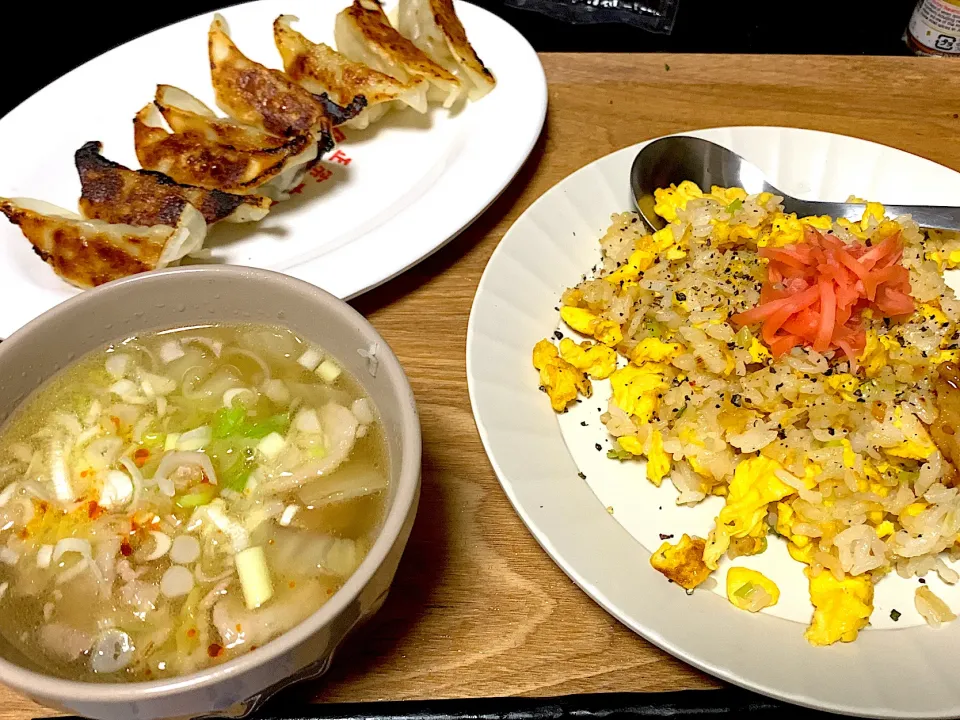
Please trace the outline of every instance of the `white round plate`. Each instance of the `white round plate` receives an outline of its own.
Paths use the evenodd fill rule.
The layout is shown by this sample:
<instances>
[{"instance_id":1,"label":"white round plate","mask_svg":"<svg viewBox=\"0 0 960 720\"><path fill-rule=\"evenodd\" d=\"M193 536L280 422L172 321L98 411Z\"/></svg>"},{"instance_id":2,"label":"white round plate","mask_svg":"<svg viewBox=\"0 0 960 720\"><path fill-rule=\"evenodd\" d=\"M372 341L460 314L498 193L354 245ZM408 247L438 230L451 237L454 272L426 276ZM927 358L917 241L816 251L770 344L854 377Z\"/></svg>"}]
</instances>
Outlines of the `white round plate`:
<instances>
[{"instance_id":1,"label":"white round plate","mask_svg":"<svg viewBox=\"0 0 960 720\"><path fill-rule=\"evenodd\" d=\"M216 261L274 269L313 283L342 298L353 297L402 272L449 241L474 220L505 188L531 151L543 124L547 101L545 76L535 51L517 31L490 12L458 0L455 6L475 49L498 78L496 88L481 100L449 111L433 107L427 116L408 110L389 114L365 131L346 129L339 155L329 156L307 180L302 192L278 206L259 224L217 226L207 237ZM73 163L73 154L85 141L102 140L106 157L136 169L131 123L135 113L153 98L158 82L180 86L214 108L207 53L207 34L212 12L169 26L114 49L59 78L0 120L0 196L33 196L73 210L81 191ZM58 278L36 255L18 229L0 217L0 338L78 291ZM236 44L248 57L273 68L282 66L272 38L272 23L279 14L295 14L302 20L295 26L311 40L333 44L334 17L350 0L261 0L223 10Z\"/></svg>"},{"instance_id":2,"label":"white round plate","mask_svg":"<svg viewBox=\"0 0 960 720\"><path fill-rule=\"evenodd\" d=\"M736 684L788 701L835 712L874 717L954 717L960 715L960 684L956 679L956 647L960 646L960 621L933 631L925 625L912 604L916 582L889 576L877 585L872 625L853 643L815 649L802 638L812 610L801 565L789 558L782 543L773 537L765 554L735 561L770 575L781 587L781 601L757 616L734 608L723 595L725 567L717 574L717 588L687 595L648 565L663 535L707 534L723 500L715 497L694 508L677 507L671 483L657 489L645 479L642 462L619 463L605 458L610 445L599 419L609 396L609 383L594 383L594 396L559 417L552 411L531 364L532 346L558 329L558 301L562 290L576 284L601 258L597 240L610 223L610 214L633 209L628 177L641 143L606 156L577 171L544 194L512 226L493 255L480 282L470 318L467 342L467 371L472 407L484 446L512 504L546 551L584 591L623 623L653 643L702 670ZM842 201L852 194L884 202L955 205L960 202L960 173L904 152L855 138L793 128L739 127L685 132L727 146L761 167L775 186L802 198ZM925 579L956 611L960 611L960 588L946 586L931 575ZM893 608L903 614L895 624L889 616Z\"/></svg>"}]
</instances>

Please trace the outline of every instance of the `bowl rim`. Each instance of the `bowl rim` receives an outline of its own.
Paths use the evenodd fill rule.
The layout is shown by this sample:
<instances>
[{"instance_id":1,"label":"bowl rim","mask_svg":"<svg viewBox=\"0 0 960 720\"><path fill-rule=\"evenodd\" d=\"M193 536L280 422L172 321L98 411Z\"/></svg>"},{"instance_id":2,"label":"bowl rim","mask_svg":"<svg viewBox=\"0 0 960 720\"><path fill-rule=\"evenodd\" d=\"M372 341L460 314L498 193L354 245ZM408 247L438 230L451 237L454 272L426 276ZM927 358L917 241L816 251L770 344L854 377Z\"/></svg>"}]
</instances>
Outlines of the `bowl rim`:
<instances>
[{"instance_id":1,"label":"bowl rim","mask_svg":"<svg viewBox=\"0 0 960 720\"><path fill-rule=\"evenodd\" d=\"M19 329L0 343L0 364L15 345L29 341L31 335L57 315L82 311L91 299L143 284L168 282L165 278L209 274L225 275L238 283L253 283L265 286L286 286L311 300L325 311L331 311L361 329L377 343L378 371L387 373L399 399L401 460L396 496L373 545L361 564L334 595L312 615L271 641L226 662L191 673L157 680L106 683L69 680L23 667L0 656L0 681L28 694L68 699L72 702L112 705L142 701L209 687L253 670L282 656L314 635L347 609L374 576L393 548L402 531L419 492L422 448L420 423L414 395L405 372L392 349L368 320L345 301L310 283L273 271L237 265L193 265L148 272L123 278L80 293L48 310Z\"/></svg>"}]
</instances>

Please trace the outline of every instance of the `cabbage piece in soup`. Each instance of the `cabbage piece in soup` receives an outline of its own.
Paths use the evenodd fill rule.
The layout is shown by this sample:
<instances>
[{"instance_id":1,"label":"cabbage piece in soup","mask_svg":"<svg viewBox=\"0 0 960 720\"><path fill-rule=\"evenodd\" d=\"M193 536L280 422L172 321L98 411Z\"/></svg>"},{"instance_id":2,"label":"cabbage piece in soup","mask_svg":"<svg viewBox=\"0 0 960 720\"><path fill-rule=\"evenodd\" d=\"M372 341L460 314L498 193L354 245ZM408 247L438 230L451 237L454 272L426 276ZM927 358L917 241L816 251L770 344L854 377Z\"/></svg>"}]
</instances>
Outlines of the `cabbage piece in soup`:
<instances>
[{"instance_id":1,"label":"cabbage piece in soup","mask_svg":"<svg viewBox=\"0 0 960 720\"><path fill-rule=\"evenodd\" d=\"M376 407L334 358L285 329L249 324L180 329L135 337L85 357L28 399L0 433L0 633L48 672L68 679L106 682L147 680L189 673L229 659L270 641L318 610L359 566L378 532L386 504L388 458Z\"/></svg>"}]
</instances>

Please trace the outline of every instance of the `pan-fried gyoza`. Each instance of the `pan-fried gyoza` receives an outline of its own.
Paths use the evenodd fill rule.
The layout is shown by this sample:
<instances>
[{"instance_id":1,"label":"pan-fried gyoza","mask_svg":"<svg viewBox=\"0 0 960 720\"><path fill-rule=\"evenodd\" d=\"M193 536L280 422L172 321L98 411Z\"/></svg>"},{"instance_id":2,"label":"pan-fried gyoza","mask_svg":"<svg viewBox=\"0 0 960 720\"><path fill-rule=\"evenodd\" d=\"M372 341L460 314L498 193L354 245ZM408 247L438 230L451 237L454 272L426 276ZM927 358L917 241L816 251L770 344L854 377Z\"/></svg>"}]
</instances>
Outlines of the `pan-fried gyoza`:
<instances>
[{"instance_id":1,"label":"pan-fried gyoza","mask_svg":"<svg viewBox=\"0 0 960 720\"><path fill-rule=\"evenodd\" d=\"M93 141L84 144L75 154L75 163L80 177L82 192L79 204L83 217L114 223L142 226L176 225L185 204L190 204L201 213L208 224L224 221L231 222L251 222L261 220L269 211L272 201L268 198L256 195L239 195L176 183L173 179L159 172L146 170L133 170L103 157L100 143Z\"/></svg>"},{"instance_id":2,"label":"pan-fried gyoza","mask_svg":"<svg viewBox=\"0 0 960 720\"><path fill-rule=\"evenodd\" d=\"M108 223L97 220L88 220L75 213L43 201L26 198L0 198L0 211L13 223L19 226L38 254L60 277L81 288L93 287L118 278L167 266L200 249L205 238L207 226L203 217L191 204L183 204L175 225L160 224L148 227Z\"/></svg>"}]
</instances>

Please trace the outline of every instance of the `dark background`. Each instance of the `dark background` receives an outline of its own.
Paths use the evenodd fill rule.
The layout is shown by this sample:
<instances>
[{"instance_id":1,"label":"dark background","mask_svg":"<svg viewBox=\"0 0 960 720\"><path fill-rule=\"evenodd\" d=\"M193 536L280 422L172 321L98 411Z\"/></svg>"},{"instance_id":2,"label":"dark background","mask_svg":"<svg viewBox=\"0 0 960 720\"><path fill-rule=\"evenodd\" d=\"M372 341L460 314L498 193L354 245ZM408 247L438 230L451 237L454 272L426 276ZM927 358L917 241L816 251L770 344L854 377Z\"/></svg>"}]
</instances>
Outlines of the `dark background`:
<instances>
[{"instance_id":1,"label":"dark background","mask_svg":"<svg viewBox=\"0 0 960 720\"><path fill-rule=\"evenodd\" d=\"M522 32L538 51L733 53L780 53L908 55L902 36L916 0L700 0L680 0L672 34L659 36L624 24L570 25L534 12L506 7L503 0L471 0L503 17ZM112 13L104 3L68 2L43 10L28 3L4 3L3 24L9 40L0 45L0 67L9 68L0 101L0 117L61 74L117 45L174 22L231 4L230 0L169 0L157 3L128 3ZM332 11L348 4L347 0L315 0L330 4ZM24 36L19 42L15 36L20 31Z\"/></svg>"}]
</instances>

